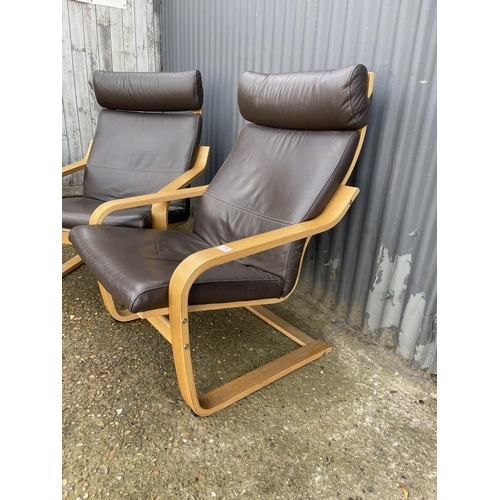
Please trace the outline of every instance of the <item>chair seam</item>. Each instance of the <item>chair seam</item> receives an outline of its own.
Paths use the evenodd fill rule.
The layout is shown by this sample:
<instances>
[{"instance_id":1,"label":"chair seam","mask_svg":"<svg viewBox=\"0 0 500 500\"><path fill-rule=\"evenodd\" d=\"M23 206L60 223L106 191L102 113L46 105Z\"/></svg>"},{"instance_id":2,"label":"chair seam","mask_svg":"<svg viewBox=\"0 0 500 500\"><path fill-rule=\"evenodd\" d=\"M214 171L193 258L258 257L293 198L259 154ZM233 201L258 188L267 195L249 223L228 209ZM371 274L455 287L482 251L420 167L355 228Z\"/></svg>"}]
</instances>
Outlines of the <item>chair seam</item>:
<instances>
[{"instance_id":1,"label":"chair seam","mask_svg":"<svg viewBox=\"0 0 500 500\"><path fill-rule=\"evenodd\" d=\"M356 131L352 131L350 135L349 139L345 145L339 160L337 162L336 166L332 171L328 179L325 183L323 187L329 182L335 173L336 172L336 168L342 160L345 155L348 146L353 136L358 132ZM306 210L306 215L307 215L318 198L321 193L321 190L316 197L314 199L309 206L307 212ZM300 222L304 222L304 218L302 218Z\"/></svg>"},{"instance_id":2,"label":"chair seam","mask_svg":"<svg viewBox=\"0 0 500 500\"><path fill-rule=\"evenodd\" d=\"M290 247L288 253L285 266L285 272L284 287L286 284L286 278L288 271L290 257L292 250L293 243L303 240L296 240L290 243ZM356 131L352 131L348 141L345 146L340 158L337 162L337 166L338 166L345 154L347 149L347 147ZM306 214L307 215L318 198L321 192L321 190L307 209ZM336 167L331 173L329 177L327 182L325 182L325 186L329 182L335 173ZM300 222L304 222L304 218L302 218Z\"/></svg>"},{"instance_id":3,"label":"chair seam","mask_svg":"<svg viewBox=\"0 0 500 500\"><path fill-rule=\"evenodd\" d=\"M94 164L87 164L87 168L98 168L112 170L129 172L133 172L144 173L144 172L151 173L185 173L185 171L181 170L167 170L169 171L161 170L150 170L144 171L133 169L119 168L108 166L101 165L93 163Z\"/></svg>"},{"instance_id":4,"label":"chair seam","mask_svg":"<svg viewBox=\"0 0 500 500\"><path fill-rule=\"evenodd\" d=\"M238 206L221 199L214 195L210 193L205 192L204 194L213 198L223 203L226 203L236 209L259 218L266 221L278 223L282 226L286 227L292 225L293 223L288 221L284 221L279 219L263 216L262 215L247 209ZM286 254L284 269L284 274L282 278L281 277L282 283L281 296L283 296L283 291L287 280L286 279L288 267L289 265L290 255L292 251L292 242L280 246L284 247L289 246L288 250Z\"/></svg>"},{"instance_id":5,"label":"chair seam","mask_svg":"<svg viewBox=\"0 0 500 500\"><path fill-rule=\"evenodd\" d=\"M352 107L351 92L351 88L352 76L356 70L358 66L355 66L352 70L350 76L349 74L348 87L348 91L349 107L352 119L353 119L355 123L359 126L361 126L361 122L358 120L354 114Z\"/></svg>"},{"instance_id":6,"label":"chair seam","mask_svg":"<svg viewBox=\"0 0 500 500\"><path fill-rule=\"evenodd\" d=\"M220 198L209 192L205 192L204 195L215 199L218 201L231 206L236 209L264 220L271 222L275 222L280 224L284 226L288 226L294 223L289 221L285 221L280 219L266 216L245 208L234 204Z\"/></svg>"},{"instance_id":7,"label":"chair seam","mask_svg":"<svg viewBox=\"0 0 500 500\"><path fill-rule=\"evenodd\" d=\"M194 137L191 145L190 156L189 154L190 160L190 162L187 169L186 168L186 172L190 170L193 166L196 160L194 156L195 152L195 148L198 148L201 140L201 136L198 141ZM196 133L196 137L198 137L198 132L200 131L202 119L200 115L200 120L198 120L198 125ZM201 131L200 134L201 135Z\"/></svg>"}]
</instances>

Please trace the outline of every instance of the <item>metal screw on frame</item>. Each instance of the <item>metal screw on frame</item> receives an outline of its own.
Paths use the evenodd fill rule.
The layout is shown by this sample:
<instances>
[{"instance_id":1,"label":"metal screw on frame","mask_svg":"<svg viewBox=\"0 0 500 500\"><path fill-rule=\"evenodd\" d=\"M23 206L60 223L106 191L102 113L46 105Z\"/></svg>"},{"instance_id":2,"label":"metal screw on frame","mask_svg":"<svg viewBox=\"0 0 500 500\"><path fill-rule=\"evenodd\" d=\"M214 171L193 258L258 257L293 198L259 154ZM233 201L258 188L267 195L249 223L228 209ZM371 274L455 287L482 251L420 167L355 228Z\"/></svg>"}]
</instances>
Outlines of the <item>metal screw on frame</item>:
<instances>
[{"instance_id":1,"label":"metal screw on frame","mask_svg":"<svg viewBox=\"0 0 500 500\"><path fill-rule=\"evenodd\" d=\"M381 301L388 299L392 299L394 296L395 295L393 290L388 290L386 293L380 300Z\"/></svg>"}]
</instances>

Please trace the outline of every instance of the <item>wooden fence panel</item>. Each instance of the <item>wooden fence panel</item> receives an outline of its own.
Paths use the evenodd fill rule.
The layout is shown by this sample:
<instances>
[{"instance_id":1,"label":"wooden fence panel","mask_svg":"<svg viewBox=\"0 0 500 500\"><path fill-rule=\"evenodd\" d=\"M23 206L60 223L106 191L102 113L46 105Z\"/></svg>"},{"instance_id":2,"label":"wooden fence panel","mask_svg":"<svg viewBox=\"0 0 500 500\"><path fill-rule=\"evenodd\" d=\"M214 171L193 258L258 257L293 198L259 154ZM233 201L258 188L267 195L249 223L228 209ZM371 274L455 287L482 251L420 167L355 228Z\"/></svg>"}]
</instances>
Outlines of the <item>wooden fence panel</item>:
<instances>
[{"instance_id":1,"label":"wooden fence panel","mask_svg":"<svg viewBox=\"0 0 500 500\"><path fill-rule=\"evenodd\" d=\"M80 2L76 0L62 0L62 166L79 160L83 157L94 134L100 108L95 99L93 89L93 74L96 69L119 71L161 71L161 57L160 0L128 0L126 9L115 8ZM81 194L83 174L79 172L63 179L62 188L63 196L72 196Z\"/></svg>"}]
</instances>

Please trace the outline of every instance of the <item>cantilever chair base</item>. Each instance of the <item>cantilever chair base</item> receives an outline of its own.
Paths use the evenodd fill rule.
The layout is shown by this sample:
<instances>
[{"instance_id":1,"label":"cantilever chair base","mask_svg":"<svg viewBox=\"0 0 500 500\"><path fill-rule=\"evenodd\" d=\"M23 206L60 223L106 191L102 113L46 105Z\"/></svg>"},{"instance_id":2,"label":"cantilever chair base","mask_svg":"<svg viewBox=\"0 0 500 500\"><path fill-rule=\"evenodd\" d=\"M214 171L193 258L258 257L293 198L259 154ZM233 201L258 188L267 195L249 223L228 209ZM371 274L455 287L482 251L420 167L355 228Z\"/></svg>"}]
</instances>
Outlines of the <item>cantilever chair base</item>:
<instances>
[{"instance_id":1,"label":"cantilever chair base","mask_svg":"<svg viewBox=\"0 0 500 500\"><path fill-rule=\"evenodd\" d=\"M188 388L187 393L184 397L195 414L202 416L209 416L240 400L305 365L321 357L332 350L331 346L320 340L315 340L281 318L262 306L248 306L248 310L293 340L301 347L213 390L199 397L194 389L194 377L191 365L189 344L182 345L180 349L174 349L174 358L179 384ZM146 319L171 343L171 327L169 321L164 317L151 317Z\"/></svg>"},{"instance_id":2,"label":"cantilever chair base","mask_svg":"<svg viewBox=\"0 0 500 500\"><path fill-rule=\"evenodd\" d=\"M262 305L242 306L294 342L300 347L205 394L198 396L195 387L194 372L191 364L190 351L190 343L183 344L181 349L174 349L174 359L179 385L187 388L187 393L183 394L184 398L196 416L209 416L225 408L264 387L330 352L333 348L323 341L312 338ZM108 311L115 320L125 322L140 318L145 319L151 323L173 347L171 324L167 314L152 315L148 314L134 314L126 310L117 310L111 295L99 284L104 303ZM190 307L189 310L198 310L220 309L222 304L203 307ZM226 308L237 307L242 304L225 304ZM287 298L265 302L279 303ZM182 326L187 322L181 319Z\"/></svg>"}]
</instances>

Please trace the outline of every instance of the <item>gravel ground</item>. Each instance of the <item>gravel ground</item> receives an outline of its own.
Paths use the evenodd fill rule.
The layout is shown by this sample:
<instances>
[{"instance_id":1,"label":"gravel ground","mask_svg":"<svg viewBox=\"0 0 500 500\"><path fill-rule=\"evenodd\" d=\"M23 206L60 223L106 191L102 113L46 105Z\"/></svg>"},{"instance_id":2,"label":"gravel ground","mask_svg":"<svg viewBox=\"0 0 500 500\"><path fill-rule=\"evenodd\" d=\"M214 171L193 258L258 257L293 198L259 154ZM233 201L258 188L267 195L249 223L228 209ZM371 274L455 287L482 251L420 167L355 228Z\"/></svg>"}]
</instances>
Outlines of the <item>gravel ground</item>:
<instances>
[{"instance_id":1,"label":"gravel ground","mask_svg":"<svg viewBox=\"0 0 500 500\"><path fill-rule=\"evenodd\" d=\"M437 498L436 416L437 404L436 376L410 369L406 360L336 318L331 311L313 300L307 290L300 286L288 301L270 308L312 336L330 342L334 351L211 417L195 417L179 395L170 344L146 321L118 323L105 311L96 282L84 265L62 279L62 403L62 499L122 499L138 500L238 498L260 499L433 500ZM201 393L293 349L293 343L245 310L195 313L190 316L195 375Z\"/></svg>"}]
</instances>

